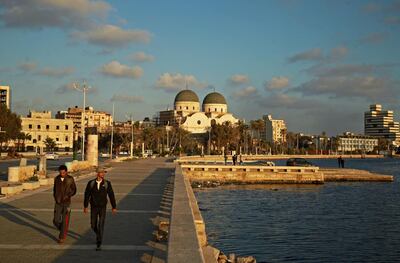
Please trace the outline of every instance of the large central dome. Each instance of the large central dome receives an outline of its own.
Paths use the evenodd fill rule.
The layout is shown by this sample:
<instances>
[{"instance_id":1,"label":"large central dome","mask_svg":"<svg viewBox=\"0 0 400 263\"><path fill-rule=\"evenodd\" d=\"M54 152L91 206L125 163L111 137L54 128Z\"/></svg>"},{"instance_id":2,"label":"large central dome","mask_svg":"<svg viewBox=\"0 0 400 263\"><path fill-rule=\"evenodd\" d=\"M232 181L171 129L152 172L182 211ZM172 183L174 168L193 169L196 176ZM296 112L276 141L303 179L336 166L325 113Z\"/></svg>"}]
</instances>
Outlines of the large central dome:
<instances>
[{"instance_id":1,"label":"large central dome","mask_svg":"<svg viewBox=\"0 0 400 263\"><path fill-rule=\"evenodd\" d=\"M181 90L176 96L174 102L199 102L199 99L195 92L194 92L191 90Z\"/></svg>"},{"instance_id":2,"label":"large central dome","mask_svg":"<svg viewBox=\"0 0 400 263\"><path fill-rule=\"evenodd\" d=\"M225 99L224 96L217 92L214 92L210 93L205 97L203 101L203 105L206 104L227 104Z\"/></svg>"}]
</instances>

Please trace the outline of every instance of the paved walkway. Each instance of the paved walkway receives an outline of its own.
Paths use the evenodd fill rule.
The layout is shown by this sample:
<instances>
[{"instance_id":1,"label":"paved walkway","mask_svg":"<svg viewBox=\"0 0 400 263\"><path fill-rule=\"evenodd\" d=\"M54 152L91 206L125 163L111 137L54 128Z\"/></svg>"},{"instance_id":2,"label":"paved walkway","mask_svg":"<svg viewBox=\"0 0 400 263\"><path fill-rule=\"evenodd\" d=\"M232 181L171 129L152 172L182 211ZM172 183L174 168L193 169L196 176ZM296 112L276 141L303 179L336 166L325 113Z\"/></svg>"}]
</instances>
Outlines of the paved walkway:
<instances>
[{"instance_id":1,"label":"paved walkway","mask_svg":"<svg viewBox=\"0 0 400 263\"><path fill-rule=\"evenodd\" d=\"M14 262L67 262L71 263L86 262L165 262L166 256L166 244L154 242L154 234L160 220L169 219L172 199L173 165L162 158L132 161L118 164L105 176L111 181L116 196L118 211L117 215L113 215L108 211L106 221L104 238L102 251L95 251L95 235L90 228L90 214L83 214L83 194L87 181L93 177L77 180L77 194L72 201L72 208L70 230L65 244L61 245L57 243L58 232L52 225L53 210L54 204L52 194L52 189L37 191L33 194L16 200L0 200L0 263Z\"/></svg>"}]
</instances>

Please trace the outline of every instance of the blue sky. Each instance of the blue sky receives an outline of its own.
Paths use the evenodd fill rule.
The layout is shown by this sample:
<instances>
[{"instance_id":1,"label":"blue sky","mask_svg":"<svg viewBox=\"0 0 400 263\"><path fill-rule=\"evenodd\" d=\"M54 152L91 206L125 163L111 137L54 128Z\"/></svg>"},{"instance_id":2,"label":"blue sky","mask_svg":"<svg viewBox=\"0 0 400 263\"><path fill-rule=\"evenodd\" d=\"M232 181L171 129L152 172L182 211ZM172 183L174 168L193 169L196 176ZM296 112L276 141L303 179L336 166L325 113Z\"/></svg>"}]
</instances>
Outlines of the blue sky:
<instances>
[{"instance_id":1,"label":"blue sky","mask_svg":"<svg viewBox=\"0 0 400 263\"><path fill-rule=\"evenodd\" d=\"M71 83L86 80L92 88L86 102L100 110L110 111L115 101L117 120L124 120L126 114L133 114L135 119L140 119L172 106L175 94L187 84L202 98L215 89L227 98L229 111L239 118L248 120L260 118L265 114L272 114L274 118L285 119L290 131L313 133L327 132L332 135L346 131L363 132L363 114L371 103L381 103L385 109L395 109L396 119L400 117L400 69L400 1L319 1L315 0L245 1L130 1L54 0L0 0L0 85L11 85L13 92L13 110L24 116L29 109L55 111L82 104L82 94L72 89Z\"/></svg>"}]
</instances>

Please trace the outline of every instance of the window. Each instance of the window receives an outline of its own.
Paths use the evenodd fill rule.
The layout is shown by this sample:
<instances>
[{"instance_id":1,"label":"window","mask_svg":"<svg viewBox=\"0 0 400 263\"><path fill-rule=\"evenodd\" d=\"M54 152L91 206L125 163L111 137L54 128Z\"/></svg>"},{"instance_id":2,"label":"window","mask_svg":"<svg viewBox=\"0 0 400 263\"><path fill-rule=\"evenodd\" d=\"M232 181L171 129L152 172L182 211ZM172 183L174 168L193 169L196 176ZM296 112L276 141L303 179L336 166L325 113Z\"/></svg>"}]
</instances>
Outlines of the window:
<instances>
[{"instance_id":1,"label":"window","mask_svg":"<svg viewBox=\"0 0 400 263\"><path fill-rule=\"evenodd\" d=\"M68 130L69 129L68 125L65 125L65 130Z\"/></svg>"},{"instance_id":2,"label":"window","mask_svg":"<svg viewBox=\"0 0 400 263\"><path fill-rule=\"evenodd\" d=\"M188 106L186 106L186 110L188 110Z\"/></svg>"},{"instance_id":3,"label":"window","mask_svg":"<svg viewBox=\"0 0 400 263\"><path fill-rule=\"evenodd\" d=\"M32 124L29 124L29 129L32 129Z\"/></svg>"},{"instance_id":4,"label":"window","mask_svg":"<svg viewBox=\"0 0 400 263\"><path fill-rule=\"evenodd\" d=\"M221 112L223 112L223 109L221 107Z\"/></svg>"},{"instance_id":5,"label":"window","mask_svg":"<svg viewBox=\"0 0 400 263\"><path fill-rule=\"evenodd\" d=\"M38 141L41 141L41 135L38 135Z\"/></svg>"},{"instance_id":6,"label":"window","mask_svg":"<svg viewBox=\"0 0 400 263\"><path fill-rule=\"evenodd\" d=\"M33 143L37 143L37 140L35 139L33 139Z\"/></svg>"},{"instance_id":7,"label":"window","mask_svg":"<svg viewBox=\"0 0 400 263\"><path fill-rule=\"evenodd\" d=\"M59 138L56 138L57 143L59 140Z\"/></svg>"},{"instance_id":8,"label":"window","mask_svg":"<svg viewBox=\"0 0 400 263\"><path fill-rule=\"evenodd\" d=\"M57 124L56 129L59 130L60 128L59 124L58 126Z\"/></svg>"},{"instance_id":9,"label":"window","mask_svg":"<svg viewBox=\"0 0 400 263\"><path fill-rule=\"evenodd\" d=\"M41 130L39 129L41 129L41 125L37 125L37 129Z\"/></svg>"},{"instance_id":10,"label":"window","mask_svg":"<svg viewBox=\"0 0 400 263\"><path fill-rule=\"evenodd\" d=\"M201 123L200 119L199 121L198 119L197 124L200 125Z\"/></svg>"},{"instance_id":11,"label":"window","mask_svg":"<svg viewBox=\"0 0 400 263\"><path fill-rule=\"evenodd\" d=\"M47 131L50 127L49 125L46 125L46 126Z\"/></svg>"},{"instance_id":12,"label":"window","mask_svg":"<svg viewBox=\"0 0 400 263\"><path fill-rule=\"evenodd\" d=\"M66 142L70 141L69 140L68 136L66 136L65 139Z\"/></svg>"},{"instance_id":13,"label":"window","mask_svg":"<svg viewBox=\"0 0 400 263\"><path fill-rule=\"evenodd\" d=\"M195 107L193 107L193 110L195 110Z\"/></svg>"}]
</instances>

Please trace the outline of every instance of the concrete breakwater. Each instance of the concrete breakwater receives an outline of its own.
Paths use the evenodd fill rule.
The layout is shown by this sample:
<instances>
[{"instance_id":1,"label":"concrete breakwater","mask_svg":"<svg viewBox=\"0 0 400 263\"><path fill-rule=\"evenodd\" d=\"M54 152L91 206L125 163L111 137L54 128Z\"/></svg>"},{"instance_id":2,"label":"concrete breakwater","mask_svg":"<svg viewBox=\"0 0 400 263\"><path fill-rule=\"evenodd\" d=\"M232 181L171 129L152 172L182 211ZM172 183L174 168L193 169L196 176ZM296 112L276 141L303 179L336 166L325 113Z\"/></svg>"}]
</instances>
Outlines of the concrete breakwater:
<instances>
[{"instance_id":1,"label":"concrete breakwater","mask_svg":"<svg viewBox=\"0 0 400 263\"><path fill-rule=\"evenodd\" d=\"M327 182L359 181L372 182L393 182L393 176L389 175L383 175L369 172L364 170L352 169L342 169L311 167L281 166L250 166L216 165L182 164L182 170L185 175L192 182L213 182L219 184L249 184L282 183L305 184L321 184Z\"/></svg>"}]
</instances>

